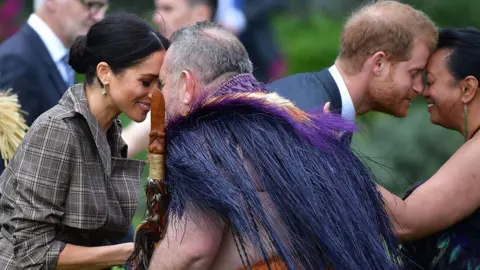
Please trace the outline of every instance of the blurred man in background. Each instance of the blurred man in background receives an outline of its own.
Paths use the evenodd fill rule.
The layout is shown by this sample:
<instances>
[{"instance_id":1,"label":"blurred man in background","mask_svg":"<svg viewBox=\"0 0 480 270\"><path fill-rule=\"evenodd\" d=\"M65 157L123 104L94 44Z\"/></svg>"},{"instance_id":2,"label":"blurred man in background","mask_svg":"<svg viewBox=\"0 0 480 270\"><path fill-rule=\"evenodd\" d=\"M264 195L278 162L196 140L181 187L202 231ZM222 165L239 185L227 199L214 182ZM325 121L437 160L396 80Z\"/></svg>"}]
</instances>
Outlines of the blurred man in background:
<instances>
[{"instance_id":1,"label":"blurred man in background","mask_svg":"<svg viewBox=\"0 0 480 270\"><path fill-rule=\"evenodd\" d=\"M214 19L218 4L218 0L156 0L155 3L156 9L153 20L158 26L164 36L169 37L178 29L195 23L199 21L209 21Z\"/></svg>"},{"instance_id":2,"label":"blurred man in background","mask_svg":"<svg viewBox=\"0 0 480 270\"><path fill-rule=\"evenodd\" d=\"M68 50L78 36L85 35L90 27L95 23L103 19L108 6L108 0L35 0L34 5L35 12L31 15L19 31L0 45L0 89L12 89L18 95L21 108L28 113L26 120L28 125L32 124L38 116L52 107L58 102L68 87L75 83L75 74L68 64ZM4 168L1 164L0 173Z\"/></svg>"}]
</instances>

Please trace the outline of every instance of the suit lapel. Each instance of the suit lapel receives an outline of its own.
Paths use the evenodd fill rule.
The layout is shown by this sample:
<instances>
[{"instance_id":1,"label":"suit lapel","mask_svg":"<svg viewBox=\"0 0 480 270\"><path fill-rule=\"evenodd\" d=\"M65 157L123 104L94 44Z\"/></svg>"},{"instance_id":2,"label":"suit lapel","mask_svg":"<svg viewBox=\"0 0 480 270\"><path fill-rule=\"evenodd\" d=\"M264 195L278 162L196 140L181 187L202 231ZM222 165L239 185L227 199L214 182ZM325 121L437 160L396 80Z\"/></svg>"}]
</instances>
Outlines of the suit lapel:
<instances>
[{"instance_id":1,"label":"suit lapel","mask_svg":"<svg viewBox=\"0 0 480 270\"><path fill-rule=\"evenodd\" d=\"M39 59L43 62L46 68L48 73L48 77L52 82L55 86L55 90L61 97L69 86L66 84L57 67L46 47L46 46L36 32L27 24L25 24L21 31L22 31L30 42L31 46L35 50L37 54Z\"/></svg>"},{"instance_id":2,"label":"suit lapel","mask_svg":"<svg viewBox=\"0 0 480 270\"><path fill-rule=\"evenodd\" d=\"M342 102L341 98L340 91L334 79L327 68L326 68L315 74L317 75L320 82L321 82L328 93L331 99L331 110L336 112L341 113L342 109Z\"/></svg>"},{"instance_id":3,"label":"suit lapel","mask_svg":"<svg viewBox=\"0 0 480 270\"><path fill-rule=\"evenodd\" d=\"M317 76L330 96L331 100L331 111L340 114L342 113L342 101L340 91L333 77L327 68L317 73ZM352 140L352 133L346 131L341 137L341 141L350 147Z\"/></svg>"}]
</instances>

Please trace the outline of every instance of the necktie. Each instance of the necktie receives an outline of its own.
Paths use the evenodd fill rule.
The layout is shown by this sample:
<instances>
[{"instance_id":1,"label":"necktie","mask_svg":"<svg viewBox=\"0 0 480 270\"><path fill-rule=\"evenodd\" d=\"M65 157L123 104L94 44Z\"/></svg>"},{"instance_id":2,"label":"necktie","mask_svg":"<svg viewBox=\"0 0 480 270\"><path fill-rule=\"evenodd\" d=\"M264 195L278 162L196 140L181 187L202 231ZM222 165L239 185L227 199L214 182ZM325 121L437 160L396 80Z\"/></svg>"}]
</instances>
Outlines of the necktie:
<instances>
[{"instance_id":1,"label":"necktie","mask_svg":"<svg viewBox=\"0 0 480 270\"><path fill-rule=\"evenodd\" d=\"M69 58L69 54L67 53L61 60L62 64L63 64L66 75L67 76L63 78L65 82L68 86L69 87L75 84L75 74L73 70L69 65L68 62Z\"/></svg>"}]
</instances>

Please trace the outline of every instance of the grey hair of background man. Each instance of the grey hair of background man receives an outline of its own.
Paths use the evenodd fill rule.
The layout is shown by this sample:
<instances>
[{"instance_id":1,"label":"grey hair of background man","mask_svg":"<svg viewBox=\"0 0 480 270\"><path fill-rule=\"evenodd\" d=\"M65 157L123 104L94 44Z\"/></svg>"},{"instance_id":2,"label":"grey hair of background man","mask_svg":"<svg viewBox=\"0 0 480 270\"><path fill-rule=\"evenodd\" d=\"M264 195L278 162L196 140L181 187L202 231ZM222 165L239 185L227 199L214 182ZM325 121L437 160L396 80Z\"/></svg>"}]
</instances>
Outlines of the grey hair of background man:
<instances>
[{"instance_id":1,"label":"grey hair of background man","mask_svg":"<svg viewBox=\"0 0 480 270\"><path fill-rule=\"evenodd\" d=\"M207 21L203 21L180 29L173 33L170 39L171 43L169 50L168 56L165 60L166 67L174 78L178 79L183 70L189 70L194 73L196 77L205 87L224 74L230 74L253 73L253 68L247 52L244 46L236 36L221 25Z\"/></svg>"},{"instance_id":2,"label":"grey hair of background man","mask_svg":"<svg viewBox=\"0 0 480 270\"><path fill-rule=\"evenodd\" d=\"M45 0L34 0L34 9L35 11L39 9L43 4Z\"/></svg>"}]
</instances>

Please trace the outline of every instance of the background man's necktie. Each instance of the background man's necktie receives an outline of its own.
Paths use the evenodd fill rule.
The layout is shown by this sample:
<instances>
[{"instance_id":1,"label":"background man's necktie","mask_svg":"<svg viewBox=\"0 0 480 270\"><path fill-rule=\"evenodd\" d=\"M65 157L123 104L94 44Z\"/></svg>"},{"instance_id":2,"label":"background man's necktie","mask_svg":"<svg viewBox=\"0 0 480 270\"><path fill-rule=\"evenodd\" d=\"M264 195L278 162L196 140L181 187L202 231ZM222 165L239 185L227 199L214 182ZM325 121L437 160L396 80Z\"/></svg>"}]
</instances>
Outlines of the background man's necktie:
<instances>
[{"instance_id":1,"label":"background man's necktie","mask_svg":"<svg viewBox=\"0 0 480 270\"><path fill-rule=\"evenodd\" d=\"M75 73L68 63L69 58L69 54L67 53L61 60L64 67L65 72L66 76L67 77L63 76L65 82L68 86L69 87L75 84Z\"/></svg>"}]
</instances>

